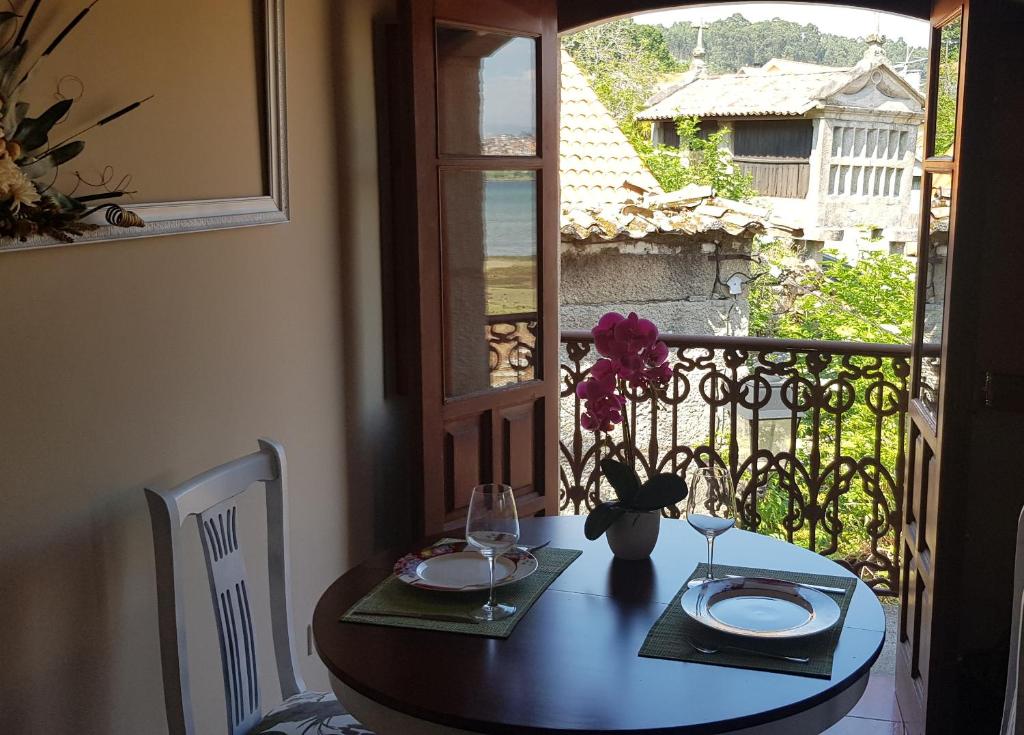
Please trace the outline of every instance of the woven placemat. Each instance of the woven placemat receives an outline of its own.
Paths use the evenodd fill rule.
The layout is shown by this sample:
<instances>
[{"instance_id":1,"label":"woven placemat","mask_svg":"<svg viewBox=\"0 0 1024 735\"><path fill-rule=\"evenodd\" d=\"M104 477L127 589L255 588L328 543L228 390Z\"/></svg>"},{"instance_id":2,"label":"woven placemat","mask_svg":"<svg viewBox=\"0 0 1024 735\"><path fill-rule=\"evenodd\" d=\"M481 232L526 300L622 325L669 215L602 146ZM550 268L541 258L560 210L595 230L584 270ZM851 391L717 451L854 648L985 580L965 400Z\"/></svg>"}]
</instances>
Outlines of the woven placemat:
<instances>
[{"instance_id":1,"label":"woven placemat","mask_svg":"<svg viewBox=\"0 0 1024 735\"><path fill-rule=\"evenodd\" d=\"M538 570L525 579L497 588L495 594L496 602L516 605L516 613L505 619L492 622L455 622L396 617L374 616L375 611L399 612L426 615L468 615L487 601L487 592L442 592L415 588L401 581L392 575L379 584L340 617L341 622L347 622L457 633L495 638L508 638L517 624L546 589L583 551L548 547L534 552L539 564Z\"/></svg>"},{"instance_id":2,"label":"woven placemat","mask_svg":"<svg viewBox=\"0 0 1024 735\"><path fill-rule=\"evenodd\" d=\"M639 656L792 674L820 678L831 678L834 653L857 582L854 577L808 574L804 573L716 564L714 570L716 576L732 575L765 577L795 582L843 588L845 595L827 593L840 607L840 618L836 625L819 635L797 640L761 642L735 638L709 629L692 620L682 609L679 600L688 587L684 584L649 632L639 652ZM731 644L776 654L798 657L810 657L806 664L726 649ZM697 566L686 582L706 574L707 564ZM696 650L690 640L704 647L721 649L716 653L708 654Z\"/></svg>"}]
</instances>

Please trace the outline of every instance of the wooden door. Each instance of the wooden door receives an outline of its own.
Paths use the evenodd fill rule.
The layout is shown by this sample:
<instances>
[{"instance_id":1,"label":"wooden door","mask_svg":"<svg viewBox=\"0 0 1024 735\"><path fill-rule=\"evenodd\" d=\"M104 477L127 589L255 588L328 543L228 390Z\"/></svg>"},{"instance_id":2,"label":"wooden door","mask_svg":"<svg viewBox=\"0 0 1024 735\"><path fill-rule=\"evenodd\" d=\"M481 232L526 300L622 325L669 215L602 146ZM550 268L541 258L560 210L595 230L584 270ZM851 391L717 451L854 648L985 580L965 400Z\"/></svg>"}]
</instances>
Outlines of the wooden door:
<instances>
[{"instance_id":1,"label":"wooden door","mask_svg":"<svg viewBox=\"0 0 1024 735\"><path fill-rule=\"evenodd\" d=\"M403 9L410 65L412 162L414 171L415 263L418 314L423 487L423 531L431 532L462 527L472 487L485 482L503 482L515 488L521 516L557 512L558 333L557 294L558 240L558 46L555 0L407 0ZM399 258L413 254L399 243Z\"/></svg>"},{"instance_id":2,"label":"wooden door","mask_svg":"<svg viewBox=\"0 0 1024 735\"><path fill-rule=\"evenodd\" d=\"M970 308L953 297L954 272L962 152L963 84L967 54L968 0L936 0L933 6L929 75L928 112L924 145L915 330L911 384L908 463L903 510L903 534L900 619L897 646L897 696L909 733L944 732L955 707L953 658L954 642L949 635L955 616L954 564L949 557L957 541L948 539L956 522L956 509L943 506L944 488L951 480L949 465L958 460L943 454L956 425L971 409L971 393L956 376L965 372L968 330L957 330L957 309ZM962 441L954 451L963 450Z\"/></svg>"}]
</instances>

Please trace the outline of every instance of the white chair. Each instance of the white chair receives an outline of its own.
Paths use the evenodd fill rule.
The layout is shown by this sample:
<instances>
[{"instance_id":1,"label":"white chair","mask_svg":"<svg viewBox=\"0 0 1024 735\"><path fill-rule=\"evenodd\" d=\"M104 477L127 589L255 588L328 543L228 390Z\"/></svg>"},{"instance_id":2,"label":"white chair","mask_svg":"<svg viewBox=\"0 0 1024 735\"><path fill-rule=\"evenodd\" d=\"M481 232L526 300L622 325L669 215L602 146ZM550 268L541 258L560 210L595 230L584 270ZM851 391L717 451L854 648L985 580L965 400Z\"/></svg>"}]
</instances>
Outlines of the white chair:
<instances>
[{"instance_id":1,"label":"white chair","mask_svg":"<svg viewBox=\"0 0 1024 735\"><path fill-rule=\"evenodd\" d=\"M195 735L190 696L183 598L180 531L190 517L195 516L205 558L218 633L225 690L228 735L374 735L345 711L333 694L305 691L293 644L289 584L285 454L280 444L261 438L257 452L218 466L166 491L146 489L153 529L157 582L160 643L167 718L171 735ZM269 594L272 638L283 703L264 715L261 708L257 658L258 648L239 534L236 499L254 482L263 482L266 489Z\"/></svg>"},{"instance_id":2,"label":"white chair","mask_svg":"<svg viewBox=\"0 0 1024 735\"><path fill-rule=\"evenodd\" d=\"M1013 591L1009 657L1002 723L1000 731L1001 735L1024 735L1024 680L1022 680L1022 658L1024 654L1022 647L1022 623L1024 623L1024 599L1024 510L1018 519L1014 572L1014 586Z\"/></svg>"}]
</instances>

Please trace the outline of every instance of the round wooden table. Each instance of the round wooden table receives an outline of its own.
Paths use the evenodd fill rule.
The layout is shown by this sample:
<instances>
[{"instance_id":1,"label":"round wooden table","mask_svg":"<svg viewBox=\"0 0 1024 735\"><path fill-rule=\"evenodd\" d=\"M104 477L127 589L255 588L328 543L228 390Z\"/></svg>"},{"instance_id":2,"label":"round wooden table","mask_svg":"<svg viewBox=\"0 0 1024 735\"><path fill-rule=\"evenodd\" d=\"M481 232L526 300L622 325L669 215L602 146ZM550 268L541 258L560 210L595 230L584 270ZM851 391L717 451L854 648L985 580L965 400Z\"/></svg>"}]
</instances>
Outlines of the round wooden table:
<instances>
[{"instance_id":1,"label":"round wooden table","mask_svg":"<svg viewBox=\"0 0 1024 735\"><path fill-rule=\"evenodd\" d=\"M583 554L553 582L505 640L401 628L338 622L340 614L389 574L396 554L381 554L345 574L325 591L314 612L313 630L318 653L329 670L336 693L355 716L380 735L409 735L465 732L516 735L566 735L570 733L658 734L744 732L759 733L819 733L841 719L859 700L884 640L885 622L880 602L866 585L859 581L845 619L830 680L637 656L646 635L697 563L706 560L706 541L683 521L663 520L659 541L650 561L631 562L614 559L604 538L592 542L584 539L582 516L523 519L521 543L534 544L550 539L554 547L583 549ZM769 537L733 529L716 542L716 563L849 576L850 572L820 555Z\"/></svg>"}]
</instances>

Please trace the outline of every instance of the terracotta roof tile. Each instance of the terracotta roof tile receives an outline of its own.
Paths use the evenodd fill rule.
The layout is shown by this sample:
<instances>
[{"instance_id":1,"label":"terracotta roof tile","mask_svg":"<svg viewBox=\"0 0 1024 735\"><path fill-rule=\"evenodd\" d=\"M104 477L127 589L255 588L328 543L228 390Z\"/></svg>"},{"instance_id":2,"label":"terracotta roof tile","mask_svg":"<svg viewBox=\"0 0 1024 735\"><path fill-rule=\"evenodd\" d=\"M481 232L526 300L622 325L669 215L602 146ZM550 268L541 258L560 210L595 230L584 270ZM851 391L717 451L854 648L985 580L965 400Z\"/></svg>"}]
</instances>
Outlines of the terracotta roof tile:
<instances>
[{"instance_id":1,"label":"terracotta roof tile","mask_svg":"<svg viewBox=\"0 0 1024 735\"><path fill-rule=\"evenodd\" d=\"M887 73L895 83L905 87L922 101L921 97L884 63L861 63L856 66L840 68L773 59L761 67L744 69L736 74L697 76L654 97L651 105L636 116L642 120L667 120L687 116L707 117L772 116L799 116L822 104L824 100L877 69Z\"/></svg>"},{"instance_id":2,"label":"terracotta roof tile","mask_svg":"<svg viewBox=\"0 0 1024 735\"><path fill-rule=\"evenodd\" d=\"M661 192L660 188L603 104L599 100L584 75L564 50L561 59L560 177L563 208L568 206L626 202L637 199L636 186L643 190ZM635 189L623 186L628 180Z\"/></svg>"},{"instance_id":3,"label":"terracotta roof tile","mask_svg":"<svg viewBox=\"0 0 1024 735\"><path fill-rule=\"evenodd\" d=\"M798 226L772 219L769 211L741 202L713 197L710 187L691 185L679 191L656 195L644 195L638 203L607 203L564 207L561 220L562 241L576 241L581 244L630 238L639 240L654 234L674 234L692 236L720 230L732 235L753 237L756 233L782 237L800 237L804 234Z\"/></svg>"}]
</instances>

